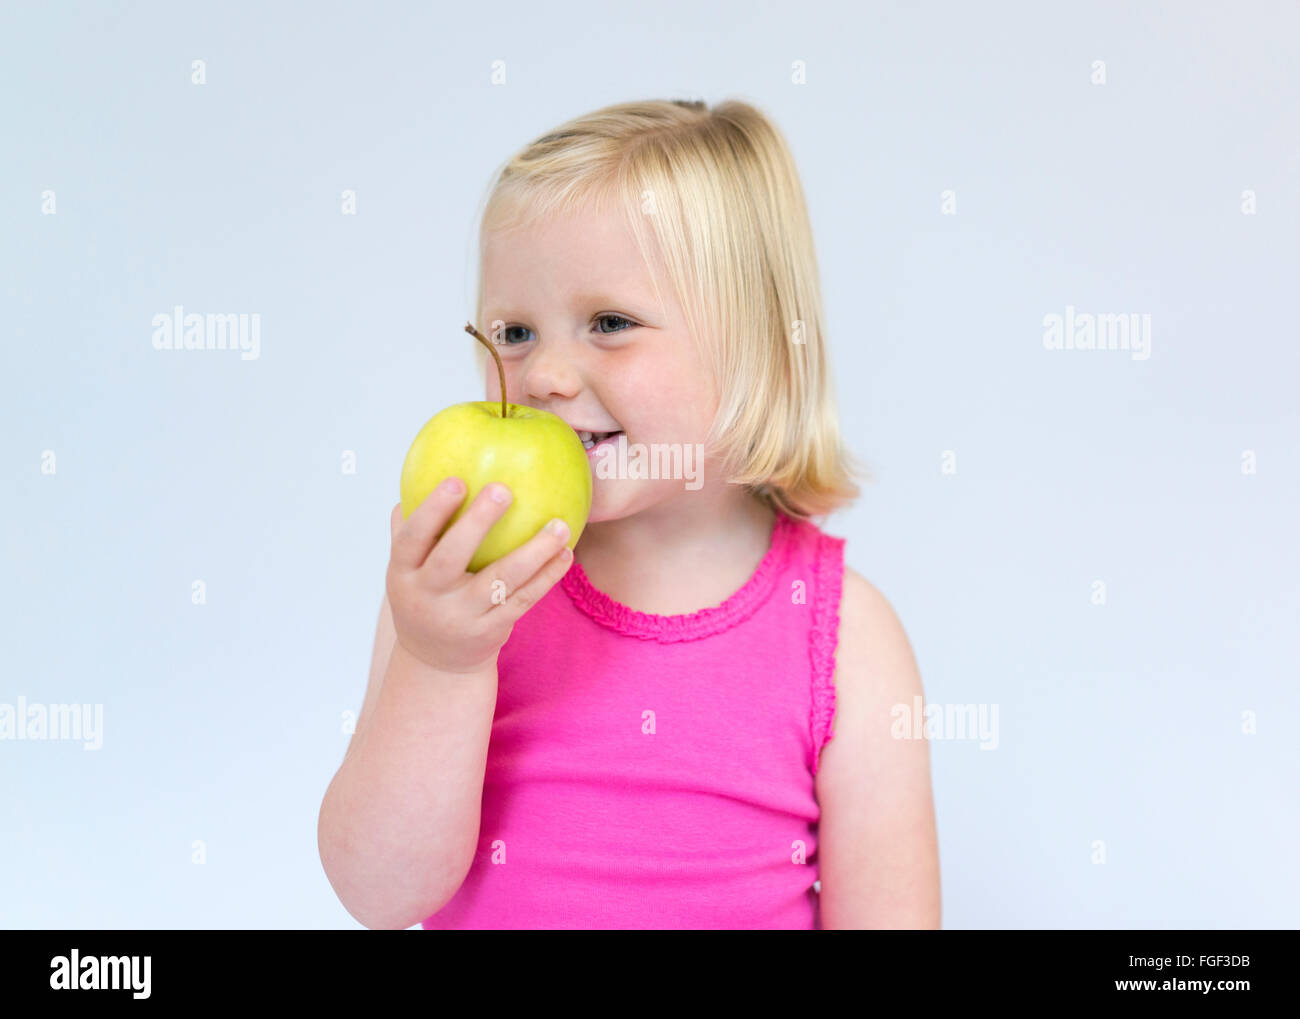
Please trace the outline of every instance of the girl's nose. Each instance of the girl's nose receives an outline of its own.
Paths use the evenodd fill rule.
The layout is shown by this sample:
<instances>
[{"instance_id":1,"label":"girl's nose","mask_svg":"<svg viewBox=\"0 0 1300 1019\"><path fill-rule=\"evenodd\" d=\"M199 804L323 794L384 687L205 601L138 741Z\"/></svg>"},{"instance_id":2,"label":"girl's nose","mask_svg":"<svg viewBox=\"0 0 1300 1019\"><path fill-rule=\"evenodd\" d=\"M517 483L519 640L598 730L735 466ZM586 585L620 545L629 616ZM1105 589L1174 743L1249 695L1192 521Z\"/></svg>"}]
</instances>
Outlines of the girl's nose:
<instances>
[{"instance_id":1,"label":"girl's nose","mask_svg":"<svg viewBox=\"0 0 1300 1019\"><path fill-rule=\"evenodd\" d=\"M549 350L538 348L527 359L524 366L523 385L525 395L531 400L571 399L582 389L582 374L579 366L563 352L553 347Z\"/></svg>"}]
</instances>

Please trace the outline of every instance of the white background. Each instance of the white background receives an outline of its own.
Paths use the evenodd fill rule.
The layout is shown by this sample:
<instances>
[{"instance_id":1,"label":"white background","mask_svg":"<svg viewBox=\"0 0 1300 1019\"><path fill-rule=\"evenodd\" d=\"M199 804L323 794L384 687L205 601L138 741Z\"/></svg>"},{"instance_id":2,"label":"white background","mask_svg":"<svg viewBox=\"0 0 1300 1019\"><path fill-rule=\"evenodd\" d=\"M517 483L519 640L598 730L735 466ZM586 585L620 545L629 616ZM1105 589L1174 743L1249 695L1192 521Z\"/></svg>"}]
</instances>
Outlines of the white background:
<instances>
[{"instance_id":1,"label":"white background","mask_svg":"<svg viewBox=\"0 0 1300 1019\"><path fill-rule=\"evenodd\" d=\"M824 529L848 538L847 559L890 598L912 638L931 702L997 706L999 748L954 739L932 745L946 927L1291 927L1297 920L1298 505L1296 280L1300 278L1300 16L1294 3L980 4L663 3L624 10L605 4L30 4L0 10L0 390L4 533L0 702L102 703L105 745L93 753L67 742L0 742L0 925L24 927L353 927L318 862L315 824L322 794L347 745L341 718L361 705L402 458L419 425L447 404L484 398L470 337L475 215L492 169L515 149L569 117L612 102L643 98L750 99L789 137L812 210L845 434L880 479ZM175 307L261 315L261 356L153 350L151 319ZM1078 312L1151 315L1152 354L1045 350L1043 317ZM357 192L357 215L340 214L342 190ZM956 191L957 215L941 215L942 191ZM56 191L57 214L41 215L44 190ZM491 84L492 61L505 60L506 84ZM57 474L41 474L43 451L57 454Z\"/></svg>"}]
</instances>

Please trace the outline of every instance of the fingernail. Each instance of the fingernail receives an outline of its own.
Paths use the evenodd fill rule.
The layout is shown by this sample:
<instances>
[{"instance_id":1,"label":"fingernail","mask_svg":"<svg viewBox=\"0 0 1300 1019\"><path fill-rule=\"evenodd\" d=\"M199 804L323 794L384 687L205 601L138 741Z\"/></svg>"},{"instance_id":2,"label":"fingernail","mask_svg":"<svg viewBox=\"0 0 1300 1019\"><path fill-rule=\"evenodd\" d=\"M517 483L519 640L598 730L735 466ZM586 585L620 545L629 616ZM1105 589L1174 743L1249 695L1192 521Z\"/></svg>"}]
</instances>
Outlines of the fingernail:
<instances>
[{"instance_id":1,"label":"fingernail","mask_svg":"<svg viewBox=\"0 0 1300 1019\"><path fill-rule=\"evenodd\" d=\"M463 490L460 479L453 477L445 480L442 485L445 492L449 494L460 494Z\"/></svg>"},{"instance_id":2,"label":"fingernail","mask_svg":"<svg viewBox=\"0 0 1300 1019\"><path fill-rule=\"evenodd\" d=\"M547 528L554 535L562 539L568 538L569 533L569 529L566 523L561 519L557 518L552 520L548 523Z\"/></svg>"},{"instance_id":3,"label":"fingernail","mask_svg":"<svg viewBox=\"0 0 1300 1019\"><path fill-rule=\"evenodd\" d=\"M489 487L489 497L494 501L498 503L506 503L510 497L509 489L502 485L494 484Z\"/></svg>"}]
</instances>

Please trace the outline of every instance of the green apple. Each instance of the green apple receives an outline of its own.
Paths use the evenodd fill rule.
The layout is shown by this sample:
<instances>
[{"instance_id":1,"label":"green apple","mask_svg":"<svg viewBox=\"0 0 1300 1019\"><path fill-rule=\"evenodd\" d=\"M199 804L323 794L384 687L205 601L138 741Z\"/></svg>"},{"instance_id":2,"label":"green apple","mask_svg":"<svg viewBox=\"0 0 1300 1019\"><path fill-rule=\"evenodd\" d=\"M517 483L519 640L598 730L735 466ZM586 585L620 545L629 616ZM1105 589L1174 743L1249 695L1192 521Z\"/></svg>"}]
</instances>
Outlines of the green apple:
<instances>
[{"instance_id":1,"label":"green apple","mask_svg":"<svg viewBox=\"0 0 1300 1019\"><path fill-rule=\"evenodd\" d=\"M574 548L589 517L592 499L592 475L587 453L576 432L560 416L525 405L481 401L453 405L439 412L422 427L410 447L401 472L400 488L403 517L409 517L435 487L450 475L461 478L468 487L464 501L447 526L459 519L483 487L494 481L505 484L512 491L512 501L487 534L467 567L474 573L532 539L553 517L563 519L570 527L569 548Z\"/></svg>"}]
</instances>

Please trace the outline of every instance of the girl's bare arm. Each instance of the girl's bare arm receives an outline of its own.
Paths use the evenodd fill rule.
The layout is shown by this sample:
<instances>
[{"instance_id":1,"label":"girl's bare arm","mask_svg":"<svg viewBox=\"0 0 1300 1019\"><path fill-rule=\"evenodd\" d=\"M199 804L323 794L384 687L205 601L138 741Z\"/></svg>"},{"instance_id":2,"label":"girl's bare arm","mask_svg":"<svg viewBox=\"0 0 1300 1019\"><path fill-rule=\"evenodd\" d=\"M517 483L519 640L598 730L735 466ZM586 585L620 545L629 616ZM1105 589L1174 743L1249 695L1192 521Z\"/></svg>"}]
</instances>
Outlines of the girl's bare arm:
<instances>
[{"instance_id":1,"label":"girl's bare arm","mask_svg":"<svg viewBox=\"0 0 1300 1019\"><path fill-rule=\"evenodd\" d=\"M910 712L925 693L908 638L888 601L860 574L845 568L835 673L836 705L831 738L822 751L815 788L821 811L818 846L822 929L933 929L941 927L941 885L928 739L894 738L894 707L904 705Z\"/></svg>"},{"instance_id":2,"label":"girl's bare arm","mask_svg":"<svg viewBox=\"0 0 1300 1019\"><path fill-rule=\"evenodd\" d=\"M399 505L391 511L392 549L365 700L346 756L324 795L318 822L318 843L323 867L342 904L365 926L405 929L440 909L459 889L472 863L479 832L483 779L496 698L498 653L517 620L569 569L568 531L544 528L520 547L476 573L467 572L472 556L509 503L491 499L495 485L486 486L455 524L448 523L464 500L464 487L444 483L404 521Z\"/></svg>"},{"instance_id":3,"label":"girl's bare arm","mask_svg":"<svg viewBox=\"0 0 1300 1019\"><path fill-rule=\"evenodd\" d=\"M367 695L346 755L327 791L321 807L318 836L322 864L343 905L363 926L405 930L441 908L457 891L469 869L478 837L483 777L497 688L495 661L478 673L440 673L405 651L396 641L387 596L382 601Z\"/></svg>"}]
</instances>

